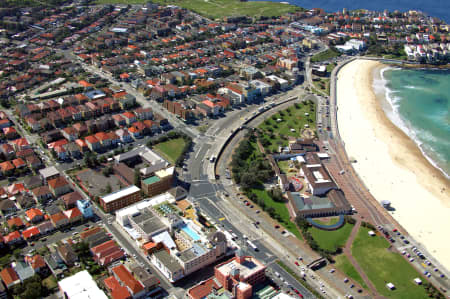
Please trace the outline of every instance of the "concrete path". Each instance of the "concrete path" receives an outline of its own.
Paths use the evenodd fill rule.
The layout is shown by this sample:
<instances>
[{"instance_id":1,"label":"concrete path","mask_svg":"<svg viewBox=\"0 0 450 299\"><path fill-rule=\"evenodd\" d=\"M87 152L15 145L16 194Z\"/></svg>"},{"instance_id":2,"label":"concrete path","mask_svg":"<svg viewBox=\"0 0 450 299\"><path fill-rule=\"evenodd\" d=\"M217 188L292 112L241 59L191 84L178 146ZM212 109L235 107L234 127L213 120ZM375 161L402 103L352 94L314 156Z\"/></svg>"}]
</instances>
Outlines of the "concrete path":
<instances>
[{"instance_id":1,"label":"concrete path","mask_svg":"<svg viewBox=\"0 0 450 299\"><path fill-rule=\"evenodd\" d=\"M362 278L366 284L369 288L371 293L374 298L385 298L379 294L373 284L362 269L361 268L353 256L351 251L353 242L356 237L358 232L361 225L361 220L357 220L356 224L355 224L347 241L343 250L343 252L349 260L353 266Z\"/></svg>"}]
</instances>

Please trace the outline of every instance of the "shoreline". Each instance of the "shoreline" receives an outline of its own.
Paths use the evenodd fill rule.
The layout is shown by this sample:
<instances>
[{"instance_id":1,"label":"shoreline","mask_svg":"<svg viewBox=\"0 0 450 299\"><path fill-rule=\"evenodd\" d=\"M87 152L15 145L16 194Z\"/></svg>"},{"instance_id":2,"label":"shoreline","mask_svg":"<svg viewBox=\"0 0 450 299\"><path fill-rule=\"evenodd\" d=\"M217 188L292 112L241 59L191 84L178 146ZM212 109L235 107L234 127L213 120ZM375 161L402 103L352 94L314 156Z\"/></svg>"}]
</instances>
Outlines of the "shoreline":
<instances>
[{"instance_id":1,"label":"shoreline","mask_svg":"<svg viewBox=\"0 0 450 299\"><path fill-rule=\"evenodd\" d=\"M381 106L384 111L387 118L400 130L413 141L429 164L441 172L441 173L446 179L450 179L450 174L445 171L439 164L440 163L432 159L432 153L428 153L423 147L423 143L416 135L415 129L406 123L404 119L403 119L394 102L392 90L388 88L387 83L388 80L384 77L384 72L390 70L398 69L400 67L386 66L384 67L380 67L378 71L373 73L373 91L379 101ZM421 68L420 70L441 70L439 69L433 69L429 68L425 69ZM376 86L378 82L382 86Z\"/></svg>"},{"instance_id":2,"label":"shoreline","mask_svg":"<svg viewBox=\"0 0 450 299\"><path fill-rule=\"evenodd\" d=\"M377 61L365 60L358 60L350 63L342 68L338 74L337 97L339 129L347 154L358 161L353 166L367 187L378 202L388 199L396 211L390 213L408 232L415 239L421 243L441 264L450 270L450 241L441 238L447 234L446 229L450 224L450 184L441 171L433 166L422 153L417 144L390 120L383 107L389 104L386 98L374 89L374 79L381 78L381 70L388 66Z\"/></svg>"}]
</instances>

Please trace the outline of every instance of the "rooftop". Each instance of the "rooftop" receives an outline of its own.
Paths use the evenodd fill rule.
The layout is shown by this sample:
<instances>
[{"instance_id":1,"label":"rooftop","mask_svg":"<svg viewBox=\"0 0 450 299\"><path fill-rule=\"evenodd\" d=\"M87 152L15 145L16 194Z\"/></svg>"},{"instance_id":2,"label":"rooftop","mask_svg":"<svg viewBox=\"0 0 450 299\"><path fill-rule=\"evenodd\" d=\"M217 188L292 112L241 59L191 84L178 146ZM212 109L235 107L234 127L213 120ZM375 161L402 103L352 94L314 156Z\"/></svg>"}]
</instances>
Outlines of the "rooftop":
<instances>
[{"instance_id":1,"label":"rooftop","mask_svg":"<svg viewBox=\"0 0 450 299\"><path fill-rule=\"evenodd\" d=\"M177 272L182 270L182 268L181 266L174 257L173 257L165 250L161 250L154 253L155 257L164 264L164 266L170 270L172 272Z\"/></svg>"},{"instance_id":2,"label":"rooftop","mask_svg":"<svg viewBox=\"0 0 450 299\"><path fill-rule=\"evenodd\" d=\"M108 299L108 298L103 291L99 289L96 283L88 272L89 271L84 270L73 275L58 282L60 288L68 298L75 299Z\"/></svg>"},{"instance_id":3,"label":"rooftop","mask_svg":"<svg viewBox=\"0 0 450 299\"><path fill-rule=\"evenodd\" d=\"M141 189L134 185L131 185L131 186L124 188L109 194L101 198L106 203L108 203L116 200L123 197L140 191L140 190Z\"/></svg>"},{"instance_id":4,"label":"rooftop","mask_svg":"<svg viewBox=\"0 0 450 299\"><path fill-rule=\"evenodd\" d=\"M251 275L256 272L257 272L266 268L263 264L253 257L249 256L246 256L241 265L237 260L237 258L234 258L223 264L218 266L218 271L220 271L223 275L227 276L230 275L231 271L234 269L238 269L241 277L247 277Z\"/></svg>"}]
</instances>

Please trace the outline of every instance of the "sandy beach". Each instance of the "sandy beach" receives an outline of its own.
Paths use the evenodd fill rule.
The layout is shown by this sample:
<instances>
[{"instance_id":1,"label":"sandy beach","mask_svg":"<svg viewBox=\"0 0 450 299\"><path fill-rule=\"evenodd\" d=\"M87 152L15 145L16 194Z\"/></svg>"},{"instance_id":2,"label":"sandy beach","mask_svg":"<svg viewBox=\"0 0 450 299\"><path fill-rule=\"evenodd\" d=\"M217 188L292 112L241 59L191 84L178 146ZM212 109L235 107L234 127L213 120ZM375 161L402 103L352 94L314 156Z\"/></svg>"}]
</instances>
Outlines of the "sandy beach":
<instances>
[{"instance_id":1,"label":"sandy beach","mask_svg":"<svg viewBox=\"0 0 450 299\"><path fill-rule=\"evenodd\" d=\"M390 200L395 211L390 213L408 232L415 240L419 242L448 270L450 269L450 240L448 232L450 225L450 181L427 161L415 143L389 120L383 110L384 99L376 96L373 90L373 79L379 75L381 69L385 66L378 62L366 60L356 60L343 67L338 74L337 89L338 123L339 131L344 143L348 156L357 160L353 165L356 171L372 194L378 201Z\"/></svg>"}]
</instances>

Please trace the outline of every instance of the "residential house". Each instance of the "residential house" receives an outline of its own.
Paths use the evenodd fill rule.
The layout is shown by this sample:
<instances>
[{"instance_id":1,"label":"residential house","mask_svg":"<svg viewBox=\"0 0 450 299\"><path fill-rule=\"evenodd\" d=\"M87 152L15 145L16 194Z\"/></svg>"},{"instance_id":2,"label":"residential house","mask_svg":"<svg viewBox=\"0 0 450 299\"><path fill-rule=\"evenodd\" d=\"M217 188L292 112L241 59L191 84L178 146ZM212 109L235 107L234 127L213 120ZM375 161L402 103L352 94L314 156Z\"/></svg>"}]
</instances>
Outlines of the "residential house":
<instances>
[{"instance_id":1,"label":"residential house","mask_svg":"<svg viewBox=\"0 0 450 299\"><path fill-rule=\"evenodd\" d=\"M65 264L69 266L73 266L78 260L78 256L77 255L74 251L71 245L67 244L62 244L57 247L56 250L59 256L64 262Z\"/></svg>"},{"instance_id":2,"label":"residential house","mask_svg":"<svg viewBox=\"0 0 450 299\"><path fill-rule=\"evenodd\" d=\"M122 117L125 119L127 125L131 125L133 123L137 121L136 116L132 113L127 111L127 112L122 113Z\"/></svg>"},{"instance_id":3,"label":"residential house","mask_svg":"<svg viewBox=\"0 0 450 299\"><path fill-rule=\"evenodd\" d=\"M75 207L71 209L63 212L69 221L69 223L74 223L82 220L83 218L83 216L79 209L76 207Z\"/></svg>"},{"instance_id":4,"label":"residential house","mask_svg":"<svg viewBox=\"0 0 450 299\"><path fill-rule=\"evenodd\" d=\"M31 190L37 187L42 186L42 178L38 175L33 175L35 176L30 176L25 178L24 181L24 185L27 189Z\"/></svg>"},{"instance_id":5,"label":"residential house","mask_svg":"<svg viewBox=\"0 0 450 299\"><path fill-rule=\"evenodd\" d=\"M116 114L112 116L112 118L114 122L117 127L125 126L126 125L126 121L124 117L123 118L121 114Z\"/></svg>"},{"instance_id":6,"label":"residential house","mask_svg":"<svg viewBox=\"0 0 450 299\"><path fill-rule=\"evenodd\" d=\"M1 211L3 215L7 215L17 211L17 207L13 200L5 199L0 201L0 211Z\"/></svg>"},{"instance_id":7,"label":"residential house","mask_svg":"<svg viewBox=\"0 0 450 299\"><path fill-rule=\"evenodd\" d=\"M40 235L39 229L35 226L32 226L22 231L22 236L24 239L25 240L29 242L35 239Z\"/></svg>"},{"instance_id":8,"label":"residential house","mask_svg":"<svg viewBox=\"0 0 450 299\"><path fill-rule=\"evenodd\" d=\"M33 208L31 209L30 209L25 212L27 217L29 221L33 223L37 223L43 221L44 219L44 215L41 210L37 209L38 208Z\"/></svg>"},{"instance_id":9,"label":"residential house","mask_svg":"<svg viewBox=\"0 0 450 299\"><path fill-rule=\"evenodd\" d=\"M91 151L97 151L101 148L101 144L100 141L93 135L91 135L85 138L85 140L86 144Z\"/></svg>"},{"instance_id":10,"label":"residential house","mask_svg":"<svg viewBox=\"0 0 450 299\"><path fill-rule=\"evenodd\" d=\"M73 141L77 139L79 135L78 134L76 129L72 127L67 127L63 129L62 128L61 132L64 137L65 138L69 141Z\"/></svg>"},{"instance_id":11,"label":"residential house","mask_svg":"<svg viewBox=\"0 0 450 299\"><path fill-rule=\"evenodd\" d=\"M30 169L35 170L36 170L40 168L44 165L41 160L36 156L38 155L32 154L34 155L27 156L25 159L27 164Z\"/></svg>"},{"instance_id":12,"label":"residential house","mask_svg":"<svg viewBox=\"0 0 450 299\"><path fill-rule=\"evenodd\" d=\"M7 224L9 228L14 230L19 229L21 229L25 227L25 225L23 221L20 217L13 217L7 220Z\"/></svg>"},{"instance_id":13,"label":"residential house","mask_svg":"<svg viewBox=\"0 0 450 299\"><path fill-rule=\"evenodd\" d=\"M5 159L9 160L13 158L15 155L15 151L12 145L8 144L9 143L5 143L0 145L0 150L3 155L4 155Z\"/></svg>"},{"instance_id":14,"label":"residential house","mask_svg":"<svg viewBox=\"0 0 450 299\"><path fill-rule=\"evenodd\" d=\"M72 208L76 206L77 206L77 201L83 199L79 192L75 191L74 191L61 196L62 201L63 200L65 208L68 209Z\"/></svg>"},{"instance_id":15,"label":"residential house","mask_svg":"<svg viewBox=\"0 0 450 299\"><path fill-rule=\"evenodd\" d=\"M8 266L7 266L0 272L0 276L5 286L9 289L15 285L19 284L20 282L19 276L17 274L14 269Z\"/></svg>"},{"instance_id":16,"label":"residential house","mask_svg":"<svg viewBox=\"0 0 450 299\"><path fill-rule=\"evenodd\" d=\"M4 236L4 241L8 246L12 246L16 244L19 244L23 242L23 239L19 231L14 231L8 234L9 235Z\"/></svg>"},{"instance_id":17,"label":"residential house","mask_svg":"<svg viewBox=\"0 0 450 299\"><path fill-rule=\"evenodd\" d=\"M6 161L1 163L0 164L0 169L3 175L6 176L11 176L13 173L15 169L15 168L14 164L10 161Z\"/></svg>"},{"instance_id":18,"label":"residential house","mask_svg":"<svg viewBox=\"0 0 450 299\"><path fill-rule=\"evenodd\" d=\"M53 198L53 194L49 187L46 185L44 186L40 186L33 189L32 190L33 195L36 201L39 202L45 202Z\"/></svg>"},{"instance_id":19,"label":"residential house","mask_svg":"<svg viewBox=\"0 0 450 299\"><path fill-rule=\"evenodd\" d=\"M43 274L44 276L47 272L48 274L48 269L46 263L44 259L41 255L37 254L33 256L25 256L25 262L33 269L34 273Z\"/></svg>"},{"instance_id":20,"label":"residential house","mask_svg":"<svg viewBox=\"0 0 450 299\"><path fill-rule=\"evenodd\" d=\"M71 191L71 189L70 185L64 177L59 177L48 181L48 185L51 191L55 197L59 197L59 196L67 193Z\"/></svg>"},{"instance_id":21,"label":"residential house","mask_svg":"<svg viewBox=\"0 0 450 299\"><path fill-rule=\"evenodd\" d=\"M59 213L54 214L49 217L51 221L55 228L60 228L69 224L69 221L65 214L63 212L59 212Z\"/></svg>"}]
</instances>

